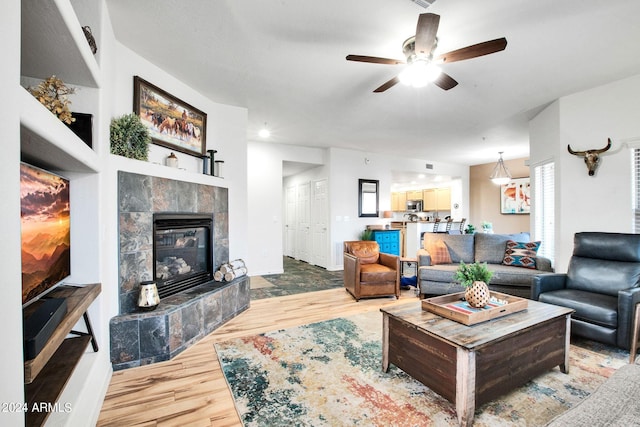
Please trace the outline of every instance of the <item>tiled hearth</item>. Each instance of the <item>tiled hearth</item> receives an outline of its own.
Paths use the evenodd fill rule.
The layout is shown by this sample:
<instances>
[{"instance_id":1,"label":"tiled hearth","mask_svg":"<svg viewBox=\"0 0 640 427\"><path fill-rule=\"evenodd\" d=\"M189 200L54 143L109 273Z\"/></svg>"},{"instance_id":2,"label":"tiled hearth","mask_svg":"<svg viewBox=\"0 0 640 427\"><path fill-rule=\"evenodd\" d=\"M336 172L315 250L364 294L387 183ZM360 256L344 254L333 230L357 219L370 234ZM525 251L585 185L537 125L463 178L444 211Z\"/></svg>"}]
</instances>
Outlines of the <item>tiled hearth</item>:
<instances>
[{"instance_id":1,"label":"tiled hearth","mask_svg":"<svg viewBox=\"0 0 640 427\"><path fill-rule=\"evenodd\" d=\"M115 370L168 360L204 336L249 307L250 296L249 278L245 277L229 282L209 282L163 299L157 309L151 312L140 312L136 306L140 282L153 279L153 214L161 212L185 213L190 212L213 214L213 270L229 260L228 213L228 190L225 188L124 172L120 171L118 175L119 235L119 315L110 320L111 361Z\"/></svg>"},{"instance_id":2,"label":"tiled hearth","mask_svg":"<svg viewBox=\"0 0 640 427\"><path fill-rule=\"evenodd\" d=\"M111 360L114 370L118 370L169 360L235 316L248 308L250 295L249 279L247 276L225 283L212 281L163 299L157 309L151 312L141 312L113 317L110 323L111 347Z\"/></svg>"}]
</instances>

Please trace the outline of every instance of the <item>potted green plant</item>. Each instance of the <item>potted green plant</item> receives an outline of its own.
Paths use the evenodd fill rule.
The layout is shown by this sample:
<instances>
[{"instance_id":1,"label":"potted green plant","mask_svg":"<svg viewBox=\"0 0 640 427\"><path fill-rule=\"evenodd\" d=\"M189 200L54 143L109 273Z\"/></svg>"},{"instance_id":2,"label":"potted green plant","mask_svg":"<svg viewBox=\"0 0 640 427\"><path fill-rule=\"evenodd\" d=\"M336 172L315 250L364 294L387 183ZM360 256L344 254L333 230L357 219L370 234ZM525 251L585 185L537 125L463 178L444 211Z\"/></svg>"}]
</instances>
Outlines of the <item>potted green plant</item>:
<instances>
[{"instance_id":1,"label":"potted green plant","mask_svg":"<svg viewBox=\"0 0 640 427\"><path fill-rule=\"evenodd\" d=\"M364 229L360 234L360 240L366 241L364 240L373 240L373 231L370 229Z\"/></svg>"},{"instance_id":2,"label":"potted green plant","mask_svg":"<svg viewBox=\"0 0 640 427\"><path fill-rule=\"evenodd\" d=\"M474 225L470 224L468 224L465 230L465 234L474 234L476 230Z\"/></svg>"},{"instance_id":3,"label":"potted green plant","mask_svg":"<svg viewBox=\"0 0 640 427\"><path fill-rule=\"evenodd\" d=\"M477 308L484 307L488 303L490 296L488 285L494 273L489 270L486 263L480 263L476 262L469 264L465 264L462 260L453 278L465 288L465 298L470 305Z\"/></svg>"},{"instance_id":4,"label":"potted green plant","mask_svg":"<svg viewBox=\"0 0 640 427\"><path fill-rule=\"evenodd\" d=\"M136 114L128 114L120 117L112 119L110 127L110 152L114 154L139 160L147 160L148 156L148 148L151 138L147 128Z\"/></svg>"}]
</instances>

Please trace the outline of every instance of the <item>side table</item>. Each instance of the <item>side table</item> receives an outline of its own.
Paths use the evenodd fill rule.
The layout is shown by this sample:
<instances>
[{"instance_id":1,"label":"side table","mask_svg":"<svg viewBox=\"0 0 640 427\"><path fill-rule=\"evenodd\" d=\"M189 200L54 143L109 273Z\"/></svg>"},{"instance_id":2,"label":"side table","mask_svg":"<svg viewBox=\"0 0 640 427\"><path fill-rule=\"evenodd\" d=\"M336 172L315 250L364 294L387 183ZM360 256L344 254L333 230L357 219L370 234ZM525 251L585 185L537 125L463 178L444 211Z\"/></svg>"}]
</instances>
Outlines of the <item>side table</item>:
<instances>
[{"instance_id":1,"label":"side table","mask_svg":"<svg viewBox=\"0 0 640 427\"><path fill-rule=\"evenodd\" d=\"M406 268L411 268L412 266L411 263L416 264L412 267L418 269L417 268L417 258L405 257L400 257L400 275L404 277L405 269ZM416 276L417 274L417 270L416 271Z\"/></svg>"},{"instance_id":2,"label":"side table","mask_svg":"<svg viewBox=\"0 0 640 427\"><path fill-rule=\"evenodd\" d=\"M415 289L418 290L417 283L417 258L405 257L400 257L400 274L401 282L403 277L411 277L416 278L415 283ZM415 273L409 276L405 275L405 268L413 268ZM410 285L406 284L405 285L401 285L401 289L407 290L410 289L413 284Z\"/></svg>"}]
</instances>

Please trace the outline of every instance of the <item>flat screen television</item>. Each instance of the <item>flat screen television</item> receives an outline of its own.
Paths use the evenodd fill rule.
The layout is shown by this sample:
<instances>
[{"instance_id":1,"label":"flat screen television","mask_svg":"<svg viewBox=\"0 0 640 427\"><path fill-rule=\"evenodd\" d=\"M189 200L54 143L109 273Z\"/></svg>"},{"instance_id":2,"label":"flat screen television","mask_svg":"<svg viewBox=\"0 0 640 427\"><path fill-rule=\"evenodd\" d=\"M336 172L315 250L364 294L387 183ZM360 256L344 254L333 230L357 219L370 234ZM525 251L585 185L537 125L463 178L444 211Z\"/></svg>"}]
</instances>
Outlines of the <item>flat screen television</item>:
<instances>
[{"instance_id":1,"label":"flat screen television","mask_svg":"<svg viewBox=\"0 0 640 427\"><path fill-rule=\"evenodd\" d=\"M58 284L70 275L70 213L69 180L58 175L23 162L20 167L21 213L21 247L22 269L22 305L27 305Z\"/></svg>"}]
</instances>

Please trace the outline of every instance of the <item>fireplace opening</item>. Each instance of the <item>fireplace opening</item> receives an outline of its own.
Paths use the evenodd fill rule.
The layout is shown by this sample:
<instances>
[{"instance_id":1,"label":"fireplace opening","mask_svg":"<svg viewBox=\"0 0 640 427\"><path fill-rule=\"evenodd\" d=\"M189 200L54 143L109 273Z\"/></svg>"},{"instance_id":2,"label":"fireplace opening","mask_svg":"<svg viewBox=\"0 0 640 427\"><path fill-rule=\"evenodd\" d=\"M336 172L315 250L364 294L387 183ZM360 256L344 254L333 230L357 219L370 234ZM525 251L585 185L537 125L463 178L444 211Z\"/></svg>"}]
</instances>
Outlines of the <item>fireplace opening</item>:
<instances>
[{"instance_id":1,"label":"fireplace opening","mask_svg":"<svg viewBox=\"0 0 640 427\"><path fill-rule=\"evenodd\" d=\"M213 222L212 215L187 213L155 213L153 219L153 241L154 275L160 298L166 297L212 280L212 258L213 239L212 226Z\"/></svg>"}]
</instances>

